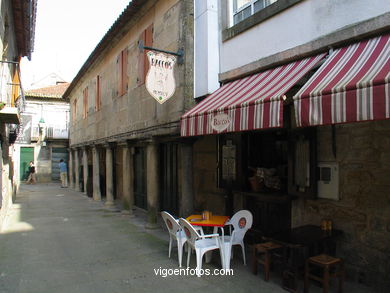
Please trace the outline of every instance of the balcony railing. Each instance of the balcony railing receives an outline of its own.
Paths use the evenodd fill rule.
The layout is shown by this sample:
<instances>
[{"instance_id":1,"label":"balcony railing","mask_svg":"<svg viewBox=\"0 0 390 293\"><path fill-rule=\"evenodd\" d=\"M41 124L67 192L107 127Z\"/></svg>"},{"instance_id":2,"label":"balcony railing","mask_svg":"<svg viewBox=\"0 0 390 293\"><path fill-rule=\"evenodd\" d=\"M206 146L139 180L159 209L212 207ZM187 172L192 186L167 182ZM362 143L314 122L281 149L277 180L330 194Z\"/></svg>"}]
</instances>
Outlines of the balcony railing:
<instances>
[{"instance_id":1,"label":"balcony railing","mask_svg":"<svg viewBox=\"0 0 390 293\"><path fill-rule=\"evenodd\" d=\"M48 126L46 130L46 138L49 139L68 139L69 137L69 130L68 128L60 127L52 127Z\"/></svg>"},{"instance_id":2,"label":"balcony railing","mask_svg":"<svg viewBox=\"0 0 390 293\"><path fill-rule=\"evenodd\" d=\"M39 139L39 127L32 127L31 130L31 141L38 141Z\"/></svg>"}]
</instances>

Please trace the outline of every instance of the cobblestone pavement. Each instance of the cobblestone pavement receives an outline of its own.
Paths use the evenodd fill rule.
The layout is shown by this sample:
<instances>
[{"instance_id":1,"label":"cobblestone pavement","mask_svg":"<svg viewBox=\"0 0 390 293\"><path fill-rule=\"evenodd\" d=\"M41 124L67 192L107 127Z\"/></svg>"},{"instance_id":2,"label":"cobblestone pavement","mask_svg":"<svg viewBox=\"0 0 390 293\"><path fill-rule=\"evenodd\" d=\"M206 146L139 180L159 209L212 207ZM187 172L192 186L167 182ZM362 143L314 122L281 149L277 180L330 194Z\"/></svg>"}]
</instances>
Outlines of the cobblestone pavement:
<instances>
[{"instance_id":1,"label":"cobblestone pavement","mask_svg":"<svg viewBox=\"0 0 390 293\"><path fill-rule=\"evenodd\" d=\"M134 218L115 210L105 208L101 202L95 202L82 194L71 189L60 188L60 184L50 183L49 184L23 185L9 214L0 237L0 292L19 293L90 293L108 292L112 293L137 292L261 292L286 292L281 288L279 275L271 274L271 281L264 282L261 275L254 276L250 271L250 266L243 266L238 250L232 263L233 276L170 276L165 278L155 274L155 270L178 269L177 254L173 249L172 258L168 258L168 237L165 229L145 230L145 215L139 210ZM221 267L215 252L213 261L203 267L212 271ZM346 292L372 292L360 287L355 287L347 284ZM191 260L191 268L195 268L195 254ZM321 292L320 288L313 286L312 292Z\"/></svg>"}]
</instances>

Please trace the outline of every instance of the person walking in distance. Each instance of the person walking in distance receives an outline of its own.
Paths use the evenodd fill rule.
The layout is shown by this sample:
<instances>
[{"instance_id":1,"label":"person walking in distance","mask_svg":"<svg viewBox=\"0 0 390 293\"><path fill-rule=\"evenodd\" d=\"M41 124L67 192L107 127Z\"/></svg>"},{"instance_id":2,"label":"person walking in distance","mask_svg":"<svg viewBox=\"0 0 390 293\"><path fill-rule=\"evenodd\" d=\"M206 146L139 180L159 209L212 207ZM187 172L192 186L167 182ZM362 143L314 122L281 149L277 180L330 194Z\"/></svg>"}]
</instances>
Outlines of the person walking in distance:
<instances>
[{"instance_id":1,"label":"person walking in distance","mask_svg":"<svg viewBox=\"0 0 390 293\"><path fill-rule=\"evenodd\" d=\"M66 164L63 159L61 159L59 164L60 172L61 184L61 188L66 188L67 186L67 168Z\"/></svg>"},{"instance_id":2,"label":"person walking in distance","mask_svg":"<svg viewBox=\"0 0 390 293\"><path fill-rule=\"evenodd\" d=\"M27 180L27 184L34 184L36 183L35 168L33 161L30 161L29 171L29 175Z\"/></svg>"}]
</instances>

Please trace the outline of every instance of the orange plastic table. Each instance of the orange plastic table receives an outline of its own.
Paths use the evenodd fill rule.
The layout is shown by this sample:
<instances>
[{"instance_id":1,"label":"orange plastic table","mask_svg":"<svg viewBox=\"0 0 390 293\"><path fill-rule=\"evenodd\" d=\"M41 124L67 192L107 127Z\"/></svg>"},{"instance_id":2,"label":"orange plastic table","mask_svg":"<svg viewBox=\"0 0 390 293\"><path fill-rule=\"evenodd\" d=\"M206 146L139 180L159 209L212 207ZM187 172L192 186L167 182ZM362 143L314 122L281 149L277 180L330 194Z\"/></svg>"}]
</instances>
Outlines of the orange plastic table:
<instances>
[{"instance_id":1,"label":"orange plastic table","mask_svg":"<svg viewBox=\"0 0 390 293\"><path fill-rule=\"evenodd\" d=\"M191 215L185 219L190 223L195 226L211 227L215 227L213 229L213 234L218 233L218 228L221 228L222 237L222 241L220 242L224 243L224 227L229 218L228 216L218 216L212 215L209 220L204 220L202 219L202 215ZM206 263L210 263L212 251L209 251L206 255ZM224 254L224 247L223 245L220 247L223 258L224 259L225 258ZM223 262L221 267L225 268L224 262Z\"/></svg>"},{"instance_id":2,"label":"orange plastic table","mask_svg":"<svg viewBox=\"0 0 390 293\"><path fill-rule=\"evenodd\" d=\"M193 225L198 226L220 227L222 227L225 225L229 218L228 216L218 216L212 215L210 219L208 220L204 220L202 219L202 215L191 215L185 219Z\"/></svg>"}]
</instances>

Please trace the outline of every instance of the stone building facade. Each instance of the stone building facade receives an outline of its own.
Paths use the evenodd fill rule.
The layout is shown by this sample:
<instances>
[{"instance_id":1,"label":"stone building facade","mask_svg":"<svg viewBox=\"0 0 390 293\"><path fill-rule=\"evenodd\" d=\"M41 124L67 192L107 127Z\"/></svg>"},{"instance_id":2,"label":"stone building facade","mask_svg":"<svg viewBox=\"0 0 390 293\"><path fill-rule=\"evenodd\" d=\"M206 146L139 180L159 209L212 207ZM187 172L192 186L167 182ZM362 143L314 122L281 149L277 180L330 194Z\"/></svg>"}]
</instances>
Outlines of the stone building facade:
<instances>
[{"instance_id":1,"label":"stone building facade","mask_svg":"<svg viewBox=\"0 0 390 293\"><path fill-rule=\"evenodd\" d=\"M1 74L0 79L0 171L0 230L8 209L12 203L12 199L16 192L16 188L14 182L14 175L12 155L13 150L12 146L16 138L18 126L20 122L19 115L23 105L24 98L20 80L20 59L25 56L30 59L33 49L35 28L36 10L36 0L20 1L1 0L0 3L0 48L1 52L0 69Z\"/></svg>"},{"instance_id":2,"label":"stone building facade","mask_svg":"<svg viewBox=\"0 0 390 293\"><path fill-rule=\"evenodd\" d=\"M20 130L13 149L14 171L17 186L28 178L28 170L29 162L33 161L36 168L36 178L39 183L46 182L57 181L60 179L58 165L61 158L67 162L68 156L69 123L70 113L68 101L61 98L70 83L59 83L59 84L32 90L25 91L25 108L21 116Z\"/></svg>"},{"instance_id":3,"label":"stone building facade","mask_svg":"<svg viewBox=\"0 0 390 293\"><path fill-rule=\"evenodd\" d=\"M134 207L148 212L148 228L156 225L158 211L164 209L180 215L191 207L184 197L185 191L192 189L182 166L192 157L186 144L181 142L179 122L181 116L193 103L193 1L183 0L140 1L136 0L131 2L108 31L87 60L63 96L69 99L71 110L70 137L70 183L77 189L99 201L103 199L109 207L115 203L132 213ZM183 60L175 65L174 74L176 81L176 89L174 95L163 104L158 103L147 91L145 85L145 78L149 65L146 54L150 50L140 49L141 45L171 52L184 51Z\"/></svg>"},{"instance_id":4,"label":"stone building facade","mask_svg":"<svg viewBox=\"0 0 390 293\"><path fill-rule=\"evenodd\" d=\"M388 192L389 158L388 139L390 132L390 120L384 120L348 123L297 128L292 98L325 61L321 61L284 94L286 99L283 108L283 127L245 131L234 130L217 132L204 128L204 134L200 134L200 122L195 126L186 120L182 132L183 136L189 136L193 142L194 209L200 211L207 209L218 214L228 214L243 208L251 210L255 216L253 234L249 233L247 241L258 241L262 235L272 235L282 230L307 224L320 225L322 219L332 219L334 229L343 230L343 235L337 239L337 255L346 259L347 279L366 284L384 292L390 287L387 278L390 268L388 263L389 249L389 199ZM195 14L195 29L203 33L195 35L203 48L218 48L219 83L226 86L293 62L320 54L331 55L333 50L369 39L387 35L390 30L388 23L390 6L380 1L371 1L369 10L365 1L348 2L344 1L289 0L267 1L259 8L260 1L246 1L246 5L240 7L240 1L211 1L203 1L204 10ZM204 115L200 107L210 93L213 99L223 98L222 87L215 92L215 83L208 75L213 73L204 55L195 55L198 60L195 75L201 77L195 81L196 98L203 101L192 110L198 115ZM255 191L248 178L255 175L247 167L270 167L272 159L280 150L279 162L274 165L282 180L282 187L278 192ZM303 188L295 188L290 184L292 180L303 180L293 174L309 172L300 170L295 164L297 147L290 141L295 131L301 131L303 137L310 137L310 177L312 181ZM235 148L235 177L230 188L223 179L223 148L228 140ZM333 186L325 197L321 189L324 185L317 177L324 166L337 169L337 183L325 181ZM218 20L220 33L216 36L202 25L201 14ZM256 160L265 161L264 166L252 166ZM211 113L218 110L202 106Z\"/></svg>"}]
</instances>

